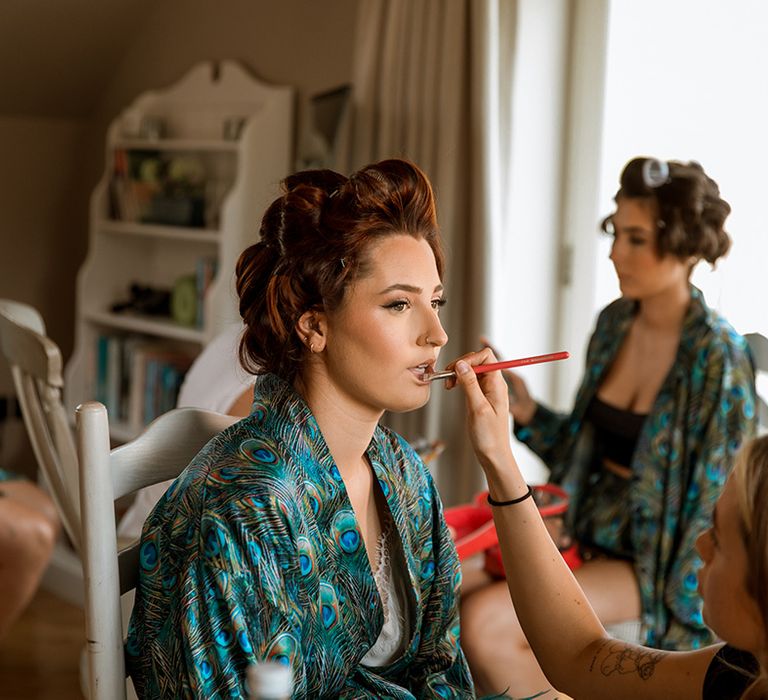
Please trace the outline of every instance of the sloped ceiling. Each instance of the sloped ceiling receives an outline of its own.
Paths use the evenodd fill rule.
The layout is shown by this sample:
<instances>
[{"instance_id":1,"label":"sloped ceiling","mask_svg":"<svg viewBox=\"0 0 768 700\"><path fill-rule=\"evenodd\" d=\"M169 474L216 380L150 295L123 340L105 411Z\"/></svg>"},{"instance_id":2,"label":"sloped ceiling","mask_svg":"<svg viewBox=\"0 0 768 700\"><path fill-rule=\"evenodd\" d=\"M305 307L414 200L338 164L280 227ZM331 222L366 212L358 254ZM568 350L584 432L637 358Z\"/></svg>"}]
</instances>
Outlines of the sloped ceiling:
<instances>
[{"instance_id":1,"label":"sloped ceiling","mask_svg":"<svg viewBox=\"0 0 768 700\"><path fill-rule=\"evenodd\" d=\"M0 0L0 115L63 118L81 118L89 116L97 104L104 89L153 3L149 0Z\"/></svg>"}]
</instances>

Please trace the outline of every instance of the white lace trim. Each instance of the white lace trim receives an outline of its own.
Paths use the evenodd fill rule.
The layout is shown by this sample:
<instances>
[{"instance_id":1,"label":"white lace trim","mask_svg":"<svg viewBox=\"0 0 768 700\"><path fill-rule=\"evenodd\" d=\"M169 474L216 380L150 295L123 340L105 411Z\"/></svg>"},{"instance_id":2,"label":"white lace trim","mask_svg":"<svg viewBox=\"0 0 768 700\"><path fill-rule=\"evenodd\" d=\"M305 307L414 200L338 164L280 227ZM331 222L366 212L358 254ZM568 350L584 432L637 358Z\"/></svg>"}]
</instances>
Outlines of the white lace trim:
<instances>
[{"instance_id":1,"label":"white lace trim","mask_svg":"<svg viewBox=\"0 0 768 700\"><path fill-rule=\"evenodd\" d=\"M393 551L394 547L393 536L394 528L391 519L379 538L377 547L378 563L373 575L382 601L384 620L379 636L374 644L360 662L365 665L374 667L387 665L399 656L405 643L408 629L407 610L407 601L403 584L405 575L396 564L398 558Z\"/></svg>"}]
</instances>

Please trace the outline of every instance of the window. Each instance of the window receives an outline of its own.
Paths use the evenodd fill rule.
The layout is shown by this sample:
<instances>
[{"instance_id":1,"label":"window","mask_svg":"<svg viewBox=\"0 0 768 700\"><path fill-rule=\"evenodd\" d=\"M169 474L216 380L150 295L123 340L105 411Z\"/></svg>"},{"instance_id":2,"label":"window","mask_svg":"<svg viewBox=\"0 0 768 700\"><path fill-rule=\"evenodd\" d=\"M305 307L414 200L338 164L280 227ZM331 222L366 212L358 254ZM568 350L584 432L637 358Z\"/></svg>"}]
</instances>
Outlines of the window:
<instances>
[{"instance_id":1,"label":"window","mask_svg":"<svg viewBox=\"0 0 768 700\"><path fill-rule=\"evenodd\" d=\"M646 0L640 4L629 0L614 0L610 5L600 190L605 213L610 212L622 165L634 155L699 161L720 186L721 194L733 206L726 227L733 240L732 250L713 272L705 262L698 266L692 281L702 289L709 304L725 316L740 333L755 331L768 335L767 277L768 245L765 204L768 185L768 76L764 68L768 63L768 4L758 0L741 0L727 3L716 0ZM594 302L595 312L619 294L614 272L607 258L610 241L602 237L597 246L597 278Z\"/></svg>"}]
</instances>

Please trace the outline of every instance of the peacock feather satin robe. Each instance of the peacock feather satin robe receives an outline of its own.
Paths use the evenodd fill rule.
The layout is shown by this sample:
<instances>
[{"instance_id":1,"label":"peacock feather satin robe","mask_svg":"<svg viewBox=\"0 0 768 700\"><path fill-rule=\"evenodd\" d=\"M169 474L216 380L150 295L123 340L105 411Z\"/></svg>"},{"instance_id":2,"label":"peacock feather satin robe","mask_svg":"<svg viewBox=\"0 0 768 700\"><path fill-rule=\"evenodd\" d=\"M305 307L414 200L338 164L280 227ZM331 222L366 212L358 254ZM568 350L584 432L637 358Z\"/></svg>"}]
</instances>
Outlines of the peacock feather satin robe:
<instances>
[{"instance_id":1,"label":"peacock feather satin robe","mask_svg":"<svg viewBox=\"0 0 768 700\"><path fill-rule=\"evenodd\" d=\"M140 580L126 644L126 663L140 698L246 698L245 677L247 664L264 659L280 660L293 668L296 698L474 698L473 684L460 646L457 598L460 579L459 564L430 473L404 439L382 427L377 427L367 453L400 538L409 580L410 633L402 656L383 668L369 668L359 663L379 635L383 620L382 603L344 483L308 406L287 383L270 374L257 381L251 415L227 429L205 447L169 489L145 523L140 551Z\"/></svg>"},{"instance_id":2,"label":"peacock feather satin robe","mask_svg":"<svg viewBox=\"0 0 768 700\"><path fill-rule=\"evenodd\" d=\"M702 617L702 602L697 589L697 571L702 564L694 546L697 536L711 525L712 513L740 444L754 436L756 427L754 371L748 345L728 322L707 306L699 289L691 286L691 301L683 322L677 356L646 419L630 465L633 473L625 506L630 512L635 571L640 591L646 645L668 649L698 648L714 640ZM622 297L601 311L587 351L586 370L571 414L556 413L540 405L529 426L515 426L515 435L541 457L551 471L550 480L563 485L572 497L568 515L573 518L588 487L593 457L590 425L585 421L586 410L619 351L636 312L636 302Z\"/></svg>"}]
</instances>

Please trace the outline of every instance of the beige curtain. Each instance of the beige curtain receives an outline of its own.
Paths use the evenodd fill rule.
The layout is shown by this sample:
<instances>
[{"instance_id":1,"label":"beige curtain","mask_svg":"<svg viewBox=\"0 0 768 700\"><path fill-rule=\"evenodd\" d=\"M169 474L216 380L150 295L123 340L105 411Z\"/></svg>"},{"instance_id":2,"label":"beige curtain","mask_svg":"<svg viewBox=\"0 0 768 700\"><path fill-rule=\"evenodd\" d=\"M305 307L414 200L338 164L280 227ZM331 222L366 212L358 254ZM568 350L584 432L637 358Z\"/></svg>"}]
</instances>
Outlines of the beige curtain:
<instances>
[{"instance_id":1,"label":"beige curtain","mask_svg":"<svg viewBox=\"0 0 768 700\"><path fill-rule=\"evenodd\" d=\"M488 330L491 241L503 230L509 156L509 130L515 13L515 0L360 0L356 41L352 107L347 138L339 161L350 170L387 157L406 157L421 165L435 186L440 223L448 254L447 289L444 321L450 340L440 358L445 362L477 346L479 335ZM463 396L435 385L429 404L416 413L386 416L386 422L411 441L420 437L445 440L447 448L436 463L435 476L444 501L449 505L466 500L483 485L482 474L473 457L465 428Z\"/></svg>"}]
</instances>

